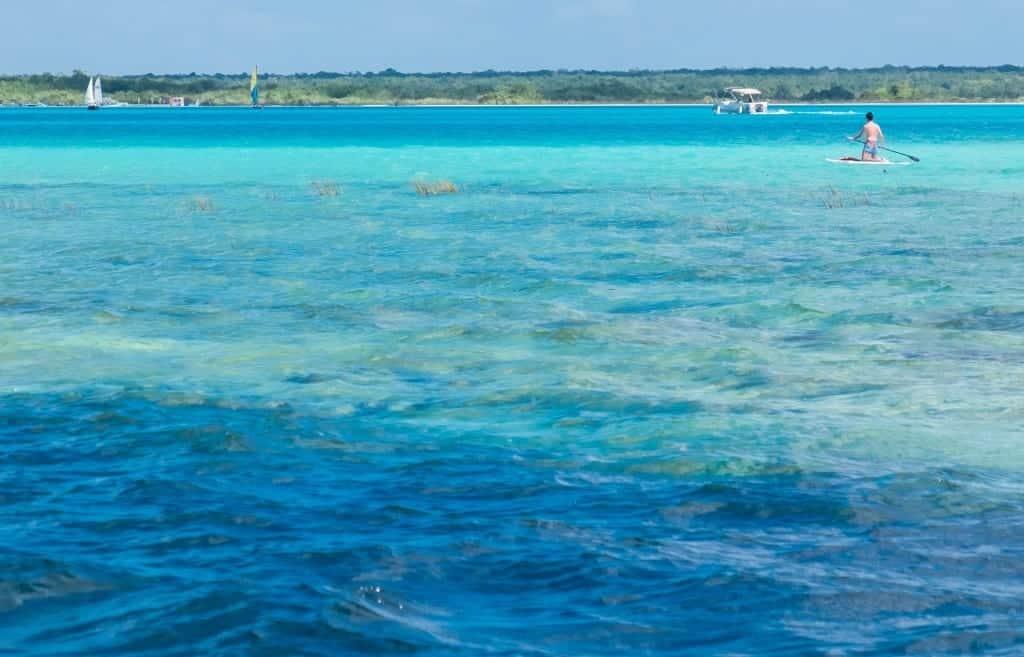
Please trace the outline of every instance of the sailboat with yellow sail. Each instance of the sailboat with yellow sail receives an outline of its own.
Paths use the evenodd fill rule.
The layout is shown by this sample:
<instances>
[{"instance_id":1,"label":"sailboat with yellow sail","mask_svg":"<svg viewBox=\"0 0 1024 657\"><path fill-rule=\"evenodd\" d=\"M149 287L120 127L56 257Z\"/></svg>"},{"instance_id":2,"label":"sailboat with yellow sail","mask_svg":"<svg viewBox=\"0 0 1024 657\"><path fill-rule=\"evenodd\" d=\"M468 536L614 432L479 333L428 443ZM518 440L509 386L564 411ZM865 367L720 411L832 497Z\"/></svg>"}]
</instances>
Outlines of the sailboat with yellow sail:
<instances>
[{"instance_id":1,"label":"sailboat with yellow sail","mask_svg":"<svg viewBox=\"0 0 1024 657\"><path fill-rule=\"evenodd\" d=\"M256 65L253 69L250 80L250 95L252 103L252 108L257 109L261 109L262 107L259 102L259 91L258 68Z\"/></svg>"}]
</instances>

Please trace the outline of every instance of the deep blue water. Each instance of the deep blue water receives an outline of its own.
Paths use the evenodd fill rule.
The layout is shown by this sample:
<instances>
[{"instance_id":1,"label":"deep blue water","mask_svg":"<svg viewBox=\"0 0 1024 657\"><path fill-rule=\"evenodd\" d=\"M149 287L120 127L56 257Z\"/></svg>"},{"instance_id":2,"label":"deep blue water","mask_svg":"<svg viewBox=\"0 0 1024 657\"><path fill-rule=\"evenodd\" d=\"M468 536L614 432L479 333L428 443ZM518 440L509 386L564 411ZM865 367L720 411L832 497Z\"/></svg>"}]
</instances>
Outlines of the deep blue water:
<instances>
[{"instance_id":1,"label":"deep blue water","mask_svg":"<svg viewBox=\"0 0 1024 657\"><path fill-rule=\"evenodd\" d=\"M766 117L717 117L704 108L366 108L362 109L0 110L0 639L0 655L770 655L1024 655L1024 198L1024 107L874 107L893 147L922 157L910 167L846 167L824 161L848 153L864 107L797 107ZM412 182L454 181L457 194L418 197Z\"/></svg>"}]
</instances>

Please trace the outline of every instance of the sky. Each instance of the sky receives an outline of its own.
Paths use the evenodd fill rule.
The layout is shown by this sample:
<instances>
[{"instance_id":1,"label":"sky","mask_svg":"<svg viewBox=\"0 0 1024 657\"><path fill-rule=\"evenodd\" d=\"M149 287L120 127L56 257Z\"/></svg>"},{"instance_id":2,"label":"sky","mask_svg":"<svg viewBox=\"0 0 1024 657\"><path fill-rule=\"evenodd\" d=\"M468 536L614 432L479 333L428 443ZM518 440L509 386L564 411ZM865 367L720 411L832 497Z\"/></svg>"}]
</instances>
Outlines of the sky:
<instances>
[{"instance_id":1,"label":"sky","mask_svg":"<svg viewBox=\"0 0 1024 657\"><path fill-rule=\"evenodd\" d=\"M274 0L2 0L5 29L0 49L0 73L64 73L77 69L100 74L242 72L257 64L268 73L378 71L391 67L403 72L563 69L613 70L777 66L826 66L854 68L886 65L981 65L1024 64L1024 50L1018 44L1024 13L1023 0Z\"/></svg>"}]
</instances>

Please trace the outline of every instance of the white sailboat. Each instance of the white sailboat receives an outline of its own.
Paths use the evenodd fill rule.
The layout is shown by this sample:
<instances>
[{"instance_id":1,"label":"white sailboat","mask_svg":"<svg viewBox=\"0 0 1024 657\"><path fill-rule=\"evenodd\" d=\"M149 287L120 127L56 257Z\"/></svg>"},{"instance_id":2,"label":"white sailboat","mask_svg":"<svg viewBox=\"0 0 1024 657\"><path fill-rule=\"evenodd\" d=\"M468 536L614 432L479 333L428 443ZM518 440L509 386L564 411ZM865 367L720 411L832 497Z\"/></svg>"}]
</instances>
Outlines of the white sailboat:
<instances>
[{"instance_id":1,"label":"white sailboat","mask_svg":"<svg viewBox=\"0 0 1024 657\"><path fill-rule=\"evenodd\" d=\"M96 77L97 78L91 78L85 94L86 105L89 110L97 110L102 104L102 86L100 78Z\"/></svg>"}]
</instances>

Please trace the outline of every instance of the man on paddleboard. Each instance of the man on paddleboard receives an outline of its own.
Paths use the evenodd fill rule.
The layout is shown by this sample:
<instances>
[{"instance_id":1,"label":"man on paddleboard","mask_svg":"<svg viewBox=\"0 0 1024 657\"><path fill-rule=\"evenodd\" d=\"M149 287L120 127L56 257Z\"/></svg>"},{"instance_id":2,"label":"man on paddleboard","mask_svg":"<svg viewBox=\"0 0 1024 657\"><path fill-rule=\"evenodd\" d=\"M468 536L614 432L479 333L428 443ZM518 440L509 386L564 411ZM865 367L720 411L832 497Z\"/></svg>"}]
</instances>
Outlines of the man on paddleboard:
<instances>
[{"instance_id":1,"label":"man on paddleboard","mask_svg":"<svg viewBox=\"0 0 1024 657\"><path fill-rule=\"evenodd\" d=\"M874 122L874 117L872 112L866 113L866 122L858 134L849 138L854 141L860 140L863 136L864 142L864 147L861 158L862 161L879 161L883 158L878 157L878 148L880 143L884 142L884 135L879 125Z\"/></svg>"}]
</instances>

